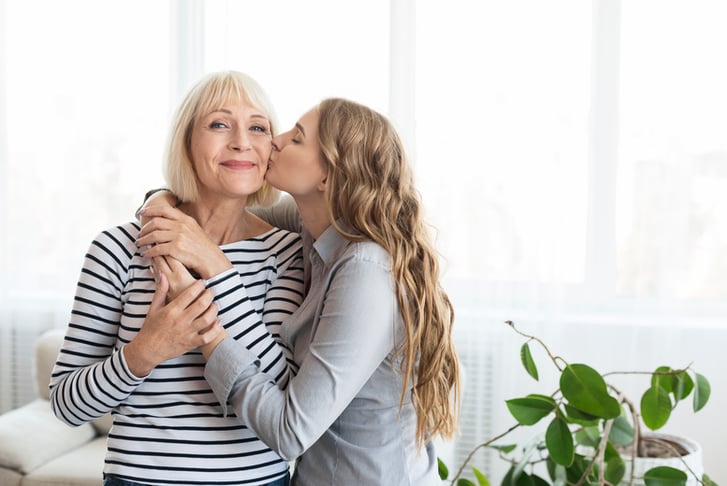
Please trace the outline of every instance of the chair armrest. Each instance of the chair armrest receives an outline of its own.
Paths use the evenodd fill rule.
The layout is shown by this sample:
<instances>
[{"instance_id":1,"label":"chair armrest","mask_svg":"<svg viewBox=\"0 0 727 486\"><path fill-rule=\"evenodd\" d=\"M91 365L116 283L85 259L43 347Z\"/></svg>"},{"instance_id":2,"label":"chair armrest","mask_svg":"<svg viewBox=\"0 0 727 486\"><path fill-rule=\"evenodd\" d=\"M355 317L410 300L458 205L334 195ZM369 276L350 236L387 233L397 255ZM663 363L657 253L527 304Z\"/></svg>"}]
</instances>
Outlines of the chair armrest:
<instances>
[{"instance_id":1,"label":"chair armrest","mask_svg":"<svg viewBox=\"0 0 727 486\"><path fill-rule=\"evenodd\" d=\"M92 439L96 435L96 431L92 425L87 423L75 428L67 425L56 418L50 408L50 403L43 399L37 399L28 404L0 415L0 466L26 474L50 460L76 448Z\"/></svg>"}]
</instances>

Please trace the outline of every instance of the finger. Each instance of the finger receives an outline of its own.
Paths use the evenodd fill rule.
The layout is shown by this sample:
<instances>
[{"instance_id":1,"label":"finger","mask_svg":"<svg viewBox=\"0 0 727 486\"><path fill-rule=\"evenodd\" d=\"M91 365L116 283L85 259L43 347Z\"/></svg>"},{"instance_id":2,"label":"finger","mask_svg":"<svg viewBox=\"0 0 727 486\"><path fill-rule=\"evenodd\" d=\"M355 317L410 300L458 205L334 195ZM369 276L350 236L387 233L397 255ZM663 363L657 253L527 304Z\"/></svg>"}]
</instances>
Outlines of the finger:
<instances>
[{"instance_id":1,"label":"finger","mask_svg":"<svg viewBox=\"0 0 727 486\"><path fill-rule=\"evenodd\" d=\"M141 220L142 225L140 229L139 238L146 236L157 231L175 229L175 228L184 227L189 217L179 210L172 208L169 210L171 215L151 217L145 214Z\"/></svg>"},{"instance_id":2,"label":"finger","mask_svg":"<svg viewBox=\"0 0 727 486\"><path fill-rule=\"evenodd\" d=\"M141 255L146 258L150 258L152 259L159 257L172 256L175 249L173 243L166 242L168 243L161 243L149 246L141 250Z\"/></svg>"},{"instance_id":3,"label":"finger","mask_svg":"<svg viewBox=\"0 0 727 486\"><path fill-rule=\"evenodd\" d=\"M157 226L160 226L155 224L156 228L142 236L141 231L135 242L138 248L139 247L149 246L169 242L175 239L178 233L179 232L169 228L162 229Z\"/></svg>"},{"instance_id":4,"label":"finger","mask_svg":"<svg viewBox=\"0 0 727 486\"><path fill-rule=\"evenodd\" d=\"M222 338L228 336L227 332L221 324L219 320L216 320L212 325L205 329L199 332L199 336L200 336L203 343L209 343L219 337Z\"/></svg>"},{"instance_id":5,"label":"finger","mask_svg":"<svg viewBox=\"0 0 727 486\"><path fill-rule=\"evenodd\" d=\"M176 221L176 219L173 219L162 216L156 216L152 217L145 214L140 218L141 227L139 236L144 236L149 233L159 229L165 229L170 225L172 221Z\"/></svg>"},{"instance_id":6,"label":"finger","mask_svg":"<svg viewBox=\"0 0 727 486\"><path fill-rule=\"evenodd\" d=\"M168 291L169 287L168 280L164 274L159 275L155 291L150 306L150 311L154 311L159 309L165 305Z\"/></svg>"},{"instance_id":7,"label":"finger","mask_svg":"<svg viewBox=\"0 0 727 486\"><path fill-rule=\"evenodd\" d=\"M186 266L177 259L173 257L163 257L170 271L175 273L180 272L188 272Z\"/></svg>"},{"instance_id":8,"label":"finger","mask_svg":"<svg viewBox=\"0 0 727 486\"><path fill-rule=\"evenodd\" d=\"M190 286L179 294L173 301L176 304L186 309L201 299L207 301L206 305L195 313L192 311L190 315L192 319L200 315L212 301L213 296L211 291L205 289L204 282L200 280L197 280Z\"/></svg>"},{"instance_id":9,"label":"finger","mask_svg":"<svg viewBox=\"0 0 727 486\"><path fill-rule=\"evenodd\" d=\"M178 220L184 213L171 205L162 203L163 204L159 204L155 203L143 208L139 211L139 215L145 218L150 218L161 217L173 220Z\"/></svg>"},{"instance_id":10,"label":"finger","mask_svg":"<svg viewBox=\"0 0 727 486\"><path fill-rule=\"evenodd\" d=\"M194 302L190 303L187 309L191 318L194 319L200 318L203 314L209 310L208 308L213 305L214 295L211 290L207 289L203 292L202 292ZM217 310L215 305L214 311L216 314Z\"/></svg>"},{"instance_id":11,"label":"finger","mask_svg":"<svg viewBox=\"0 0 727 486\"><path fill-rule=\"evenodd\" d=\"M207 331L210 327L215 325L218 321L218 310L216 304L210 304L207 308L198 318L193 321L192 327L198 334L202 334Z\"/></svg>"},{"instance_id":12,"label":"finger","mask_svg":"<svg viewBox=\"0 0 727 486\"><path fill-rule=\"evenodd\" d=\"M173 272L168 263L165 257L161 256L157 257L152 257L152 264L154 268L157 273L162 273L166 276L169 277Z\"/></svg>"}]
</instances>

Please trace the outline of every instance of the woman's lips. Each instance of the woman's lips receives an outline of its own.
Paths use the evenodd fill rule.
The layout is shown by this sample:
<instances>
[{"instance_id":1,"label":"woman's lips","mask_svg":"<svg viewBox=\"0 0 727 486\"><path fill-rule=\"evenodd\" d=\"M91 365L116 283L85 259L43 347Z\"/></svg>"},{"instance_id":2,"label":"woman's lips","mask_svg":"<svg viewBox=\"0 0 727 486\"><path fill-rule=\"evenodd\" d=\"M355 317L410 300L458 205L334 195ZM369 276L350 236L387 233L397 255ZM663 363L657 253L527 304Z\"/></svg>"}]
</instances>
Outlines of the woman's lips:
<instances>
[{"instance_id":1,"label":"woman's lips","mask_svg":"<svg viewBox=\"0 0 727 486\"><path fill-rule=\"evenodd\" d=\"M253 168L258 165L250 161L234 160L229 160L221 163L221 165L227 168L239 170L249 169Z\"/></svg>"}]
</instances>

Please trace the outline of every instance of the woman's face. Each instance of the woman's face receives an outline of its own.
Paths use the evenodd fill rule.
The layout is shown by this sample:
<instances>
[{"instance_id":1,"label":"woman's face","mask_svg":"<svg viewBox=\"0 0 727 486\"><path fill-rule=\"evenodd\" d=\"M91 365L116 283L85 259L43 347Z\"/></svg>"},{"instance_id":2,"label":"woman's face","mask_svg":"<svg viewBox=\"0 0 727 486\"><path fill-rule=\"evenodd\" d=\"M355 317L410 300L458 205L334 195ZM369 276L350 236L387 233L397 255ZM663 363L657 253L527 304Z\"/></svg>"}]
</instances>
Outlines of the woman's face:
<instances>
[{"instance_id":1,"label":"woman's face","mask_svg":"<svg viewBox=\"0 0 727 486\"><path fill-rule=\"evenodd\" d=\"M257 191L263 182L271 149L271 133L270 120L262 111L251 105L245 103L227 104L199 117L193 126L190 144L193 164L200 186L200 196L214 196L236 197L247 196Z\"/></svg>"},{"instance_id":2,"label":"woman's face","mask_svg":"<svg viewBox=\"0 0 727 486\"><path fill-rule=\"evenodd\" d=\"M273 149L266 178L271 185L294 196L299 198L316 193L322 193L325 189L325 181L327 174L322 158L318 141L318 134L319 114L318 109L314 108L301 117L294 128L275 137L273 141Z\"/></svg>"}]
</instances>

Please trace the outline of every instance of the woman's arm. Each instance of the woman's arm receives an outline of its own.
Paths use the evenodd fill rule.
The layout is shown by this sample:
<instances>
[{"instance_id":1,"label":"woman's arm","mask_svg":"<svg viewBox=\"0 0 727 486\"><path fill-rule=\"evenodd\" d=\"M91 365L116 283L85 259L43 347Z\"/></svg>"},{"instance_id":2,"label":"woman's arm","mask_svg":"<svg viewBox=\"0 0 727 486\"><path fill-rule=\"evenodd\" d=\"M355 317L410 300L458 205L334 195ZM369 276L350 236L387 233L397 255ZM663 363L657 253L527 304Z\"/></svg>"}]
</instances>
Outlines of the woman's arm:
<instances>
[{"instance_id":1,"label":"woman's arm","mask_svg":"<svg viewBox=\"0 0 727 486\"><path fill-rule=\"evenodd\" d=\"M253 207L249 208L250 211L273 226L295 232L301 232L302 227L299 213L296 205L293 199L288 195L283 195L276 203L268 207ZM147 209L153 207L175 207L178 201L176 196L171 191L161 188L148 191L143 204L136 212L136 216L139 220L142 226L146 225L152 218L145 214Z\"/></svg>"},{"instance_id":2,"label":"woman's arm","mask_svg":"<svg viewBox=\"0 0 727 486\"><path fill-rule=\"evenodd\" d=\"M302 231L302 224L299 211L295 202L291 196L284 194L274 205L267 207L251 207L250 211L269 223L274 226L291 231L299 233Z\"/></svg>"},{"instance_id":3,"label":"woman's arm","mask_svg":"<svg viewBox=\"0 0 727 486\"><path fill-rule=\"evenodd\" d=\"M139 333L133 341L125 346L117 339L124 305L123 296L128 278L131 259L135 251L132 225L106 230L94 239L85 257L64 342L51 375L51 407L58 418L71 425L78 425L101 416L121 403L143 382L145 377L157 363L195 348L211 340L219 329L211 328L212 334L202 335L197 333L214 322L214 315L208 315L206 322L194 320L208 310L211 294L201 286L184 294L176 304L164 305L164 282L161 287L160 296L154 301ZM157 325L167 319L175 321L185 332L174 331L168 336L159 335L167 328ZM200 297L196 305L190 304Z\"/></svg>"},{"instance_id":4,"label":"woman's arm","mask_svg":"<svg viewBox=\"0 0 727 486\"><path fill-rule=\"evenodd\" d=\"M235 414L267 444L284 458L292 459L303 453L327 430L354 398L393 349L397 343L398 315L392 280L388 268L369 260L351 260L346 262L338 269L322 299L323 305L318 322L302 332L312 332L310 347L297 375L292 379L286 390L280 390L265 373L260 371L256 358L243 347L229 339L220 343L209 356L205 371L205 376L221 404L230 403ZM393 397L394 407L398 402L398 395Z\"/></svg>"},{"instance_id":5,"label":"woman's arm","mask_svg":"<svg viewBox=\"0 0 727 486\"><path fill-rule=\"evenodd\" d=\"M220 309L219 318L229 335L242 344L260 364L261 369L274 379L278 387L284 388L298 369L294 361L291 348L280 336L281 323L297 310L303 300L304 288L302 256L300 238L297 234L277 230L279 235L286 235L276 243L275 270L266 277L270 279L269 285L264 293L264 302L262 312L256 313L250 302L251 296L240 274L234 269L208 280L208 286L215 294L215 302Z\"/></svg>"},{"instance_id":6,"label":"woman's arm","mask_svg":"<svg viewBox=\"0 0 727 486\"><path fill-rule=\"evenodd\" d=\"M297 234L278 229L267 234L263 244L250 240L250 252L233 250L230 257L211 241L194 220L175 209L150 207L148 211L156 217L145 227L136 243L143 247L150 245L144 256L154 256L155 268L165 274L177 289L189 285L189 281L195 281L186 269L191 268L204 278L206 287L214 293L214 302L219 310L218 317L226 333L238 339L244 338L248 349L260 359L262 368L272 375L281 387L287 385L291 373L298 371L289 346L280 339L280 325L283 319L295 311L303 300L304 284L301 237ZM213 263L220 255L225 264L221 268Z\"/></svg>"}]
</instances>

